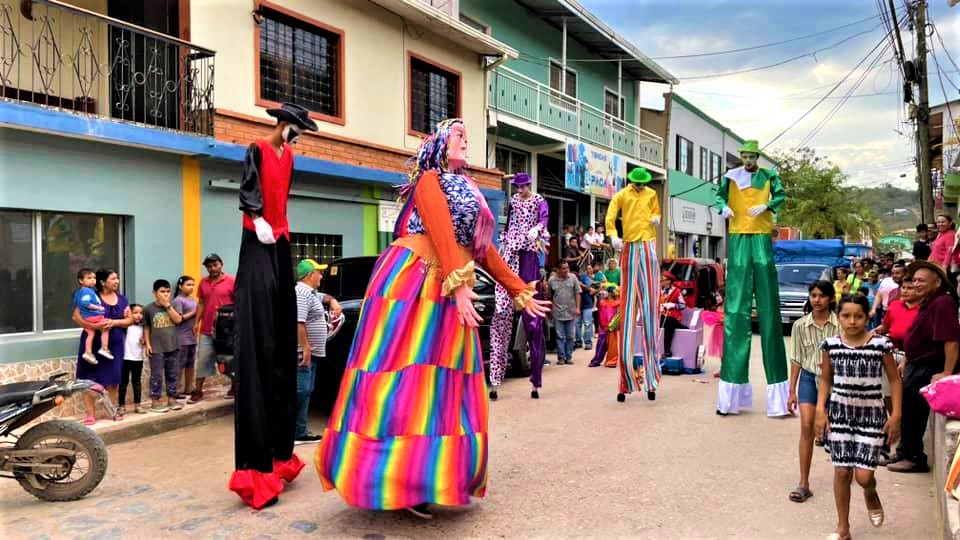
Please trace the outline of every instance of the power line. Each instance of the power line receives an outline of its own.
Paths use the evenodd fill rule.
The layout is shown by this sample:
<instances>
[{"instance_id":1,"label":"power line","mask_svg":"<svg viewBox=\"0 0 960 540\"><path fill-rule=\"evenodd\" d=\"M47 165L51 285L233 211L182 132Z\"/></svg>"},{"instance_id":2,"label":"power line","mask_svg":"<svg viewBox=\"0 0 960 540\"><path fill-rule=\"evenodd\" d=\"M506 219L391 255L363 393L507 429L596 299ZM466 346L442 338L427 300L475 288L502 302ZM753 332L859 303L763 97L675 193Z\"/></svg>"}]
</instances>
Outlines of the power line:
<instances>
[{"instance_id":1,"label":"power line","mask_svg":"<svg viewBox=\"0 0 960 540\"><path fill-rule=\"evenodd\" d=\"M716 56L756 50L777 46L827 34L845 28L858 25L865 22L879 18L878 14L870 17L812 34L797 37L786 40L742 48L711 52L686 54L681 55L661 56L650 57L654 60L681 59Z\"/></svg>"},{"instance_id":2,"label":"power line","mask_svg":"<svg viewBox=\"0 0 960 540\"><path fill-rule=\"evenodd\" d=\"M740 95L717 93L688 89L684 89L683 92L687 92L713 96L737 98L771 101L788 100L810 100L821 99L817 96L791 96L793 97L783 96L768 97L762 96ZM851 98L857 98L883 96L894 95L898 92L874 92L872 93L859 94L848 96ZM843 99L842 97L836 96L828 99Z\"/></svg>"},{"instance_id":3,"label":"power line","mask_svg":"<svg viewBox=\"0 0 960 540\"><path fill-rule=\"evenodd\" d=\"M960 72L960 67L954 60L950 54L948 49L945 45L937 27L934 23L932 19L928 15L928 19L941 46L944 53L948 59L955 69L956 70L952 72Z\"/></svg>"},{"instance_id":4,"label":"power line","mask_svg":"<svg viewBox=\"0 0 960 540\"><path fill-rule=\"evenodd\" d=\"M796 120L789 125L771 140L767 144L768 148L770 146L810 114L832 94L871 56L888 39L885 34L870 51L839 81L823 96L811 107Z\"/></svg>"},{"instance_id":5,"label":"power line","mask_svg":"<svg viewBox=\"0 0 960 540\"><path fill-rule=\"evenodd\" d=\"M678 76L677 79L682 80L699 80L711 78L716 78L755 72L774 68L808 57L812 57L816 58L816 54L822 52L835 48L858 37L871 33L880 28L880 24L872 29L849 36L831 45L809 52L792 57L775 63L737 71L714 74L691 76Z\"/></svg>"}]
</instances>

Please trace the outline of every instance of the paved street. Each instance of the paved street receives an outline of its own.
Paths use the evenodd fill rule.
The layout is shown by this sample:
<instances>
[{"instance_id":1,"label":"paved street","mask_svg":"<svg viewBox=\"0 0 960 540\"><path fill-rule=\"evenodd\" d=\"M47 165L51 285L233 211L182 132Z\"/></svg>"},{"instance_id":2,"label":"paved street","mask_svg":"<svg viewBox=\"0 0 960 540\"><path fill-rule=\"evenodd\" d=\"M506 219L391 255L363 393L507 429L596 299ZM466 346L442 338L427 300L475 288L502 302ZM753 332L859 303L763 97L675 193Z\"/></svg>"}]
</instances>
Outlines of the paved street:
<instances>
[{"instance_id":1,"label":"paved street","mask_svg":"<svg viewBox=\"0 0 960 540\"><path fill-rule=\"evenodd\" d=\"M804 504L791 503L786 496L796 484L797 420L768 420L761 409L738 417L720 418L713 413L717 381L708 374L665 378L660 397L653 403L635 394L624 404L616 403L616 371L608 368L587 368L587 352L577 351L575 365L546 367L540 401L531 401L526 380L510 379L499 402L491 404L490 478L487 497L467 508L439 510L436 519L426 523L403 512L375 513L348 508L335 493L323 493L311 465L283 495L278 505L256 514L225 489L232 466L232 417L110 447L110 468L105 481L87 499L72 504L38 502L9 480L0 484L4 538L162 538L434 537L459 538L469 537L820 538L833 530L832 472L826 453L816 450L812 486L815 496ZM931 475L897 476L880 471L878 488L887 510L887 524L878 530L871 529L859 487L854 489L852 504L852 535L876 538L934 538L936 514ZM763 396L762 370L754 340L754 396ZM303 461L311 462L313 445L296 449Z\"/></svg>"}]
</instances>

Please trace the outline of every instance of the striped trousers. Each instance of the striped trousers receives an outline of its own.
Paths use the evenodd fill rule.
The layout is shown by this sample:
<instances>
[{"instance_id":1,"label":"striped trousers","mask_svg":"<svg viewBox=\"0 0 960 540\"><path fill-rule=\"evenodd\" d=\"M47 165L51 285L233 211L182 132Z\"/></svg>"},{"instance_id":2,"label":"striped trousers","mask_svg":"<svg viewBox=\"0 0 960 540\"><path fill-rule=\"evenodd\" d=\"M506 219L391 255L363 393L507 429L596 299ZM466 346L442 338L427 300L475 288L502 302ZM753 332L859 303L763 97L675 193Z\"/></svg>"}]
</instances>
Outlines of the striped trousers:
<instances>
[{"instance_id":1,"label":"striped trousers","mask_svg":"<svg viewBox=\"0 0 960 540\"><path fill-rule=\"evenodd\" d=\"M660 268L656 253L656 240L625 243L621 256L621 328L620 389L623 394L639 390L647 392L656 391L661 377L658 345L659 337L660 287ZM637 353L643 356L642 365L632 361Z\"/></svg>"}]
</instances>

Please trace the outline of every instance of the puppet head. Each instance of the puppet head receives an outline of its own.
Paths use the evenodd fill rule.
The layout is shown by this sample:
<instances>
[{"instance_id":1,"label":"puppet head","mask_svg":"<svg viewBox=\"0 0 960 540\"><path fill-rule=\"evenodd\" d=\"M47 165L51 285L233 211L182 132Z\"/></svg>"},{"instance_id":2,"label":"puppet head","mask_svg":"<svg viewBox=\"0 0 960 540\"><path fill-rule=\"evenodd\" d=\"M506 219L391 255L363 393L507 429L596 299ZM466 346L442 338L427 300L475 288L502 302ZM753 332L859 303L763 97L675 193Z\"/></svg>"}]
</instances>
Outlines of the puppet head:
<instances>
[{"instance_id":1,"label":"puppet head","mask_svg":"<svg viewBox=\"0 0 960 540\"><path fill-rule=\"evenodd\" d=\"M759 145L757 140L746 140L739 150L740 156L744 164L744 168L749 171L755 171L758 166L758 161L760 153Z\"/></svg>"},{"instance_id":2,"label":"puppet head","mask_svg":"<svg viewBox=\"0 0 960 540\"><path fill-rule=\"evenodd\" d=\"M289 144L294 144L304 130L317 131L317 125L309 116L309 111L303 107L292 103L283 103L280 108L267 109L266 113L278 119L278 124L285 123L282 133L283 141Z\"/></svg>"}]
</instances>

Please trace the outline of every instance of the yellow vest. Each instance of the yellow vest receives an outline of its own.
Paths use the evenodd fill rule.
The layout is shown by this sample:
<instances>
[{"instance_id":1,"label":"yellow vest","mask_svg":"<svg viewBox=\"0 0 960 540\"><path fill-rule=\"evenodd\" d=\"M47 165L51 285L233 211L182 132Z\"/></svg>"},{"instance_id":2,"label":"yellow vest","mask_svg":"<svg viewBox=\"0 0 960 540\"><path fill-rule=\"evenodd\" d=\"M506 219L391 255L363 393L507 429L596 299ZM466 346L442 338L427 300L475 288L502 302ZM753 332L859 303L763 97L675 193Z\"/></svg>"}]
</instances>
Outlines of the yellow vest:
<instances>
[{"instance_id":1,"label":"yellow vest","mask_svg":"<svg viewBox=\"0 0 960 540\"><path fill-rule=\"evenodd\" d=\"M768 210L756 217L751 217L748 212L749 207L768 204L770 200L770 181L765 182L762 188L749 187L742 191L735 181L729 181L728 186L728 205L735 216L728 221L728 232L736 234L771 234L774 226L773 213Z\"/></svg>"}]
</instances>

